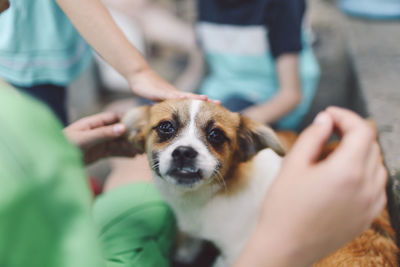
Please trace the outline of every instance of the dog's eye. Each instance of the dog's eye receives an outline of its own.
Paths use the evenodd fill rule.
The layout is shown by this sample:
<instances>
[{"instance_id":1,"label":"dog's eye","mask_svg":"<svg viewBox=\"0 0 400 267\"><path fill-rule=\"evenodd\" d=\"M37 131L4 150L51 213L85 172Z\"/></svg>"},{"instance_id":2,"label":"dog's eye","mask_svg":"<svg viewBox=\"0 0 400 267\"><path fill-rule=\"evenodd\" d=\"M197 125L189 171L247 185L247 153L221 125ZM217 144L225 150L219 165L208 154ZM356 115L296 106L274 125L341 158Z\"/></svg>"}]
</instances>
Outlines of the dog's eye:
<instances>
[{"instance_id":1,"label":"dog's eye","mask_svg":"<svg viewBox=\"0 0 400 267\"><path fill-rule=\"evenodd\" d=\"M174 135L176 131L176 130L171 122L167 121L162 121L161 124L160 122L156 128L158 134L162 140L164 140L168 139Z\"/></svg>"},{"instance_id":2,"label":"dog's eye","mask_svg":"<svg viewBox=\"0 0 400 267\"><path fill-rule=\"evenodd\" d=\"M208 141L213 145L220 145L225 142L226 138L226 137L222 130L216 128L209 130L207 137Z\"/></svg>"}]
</instances>

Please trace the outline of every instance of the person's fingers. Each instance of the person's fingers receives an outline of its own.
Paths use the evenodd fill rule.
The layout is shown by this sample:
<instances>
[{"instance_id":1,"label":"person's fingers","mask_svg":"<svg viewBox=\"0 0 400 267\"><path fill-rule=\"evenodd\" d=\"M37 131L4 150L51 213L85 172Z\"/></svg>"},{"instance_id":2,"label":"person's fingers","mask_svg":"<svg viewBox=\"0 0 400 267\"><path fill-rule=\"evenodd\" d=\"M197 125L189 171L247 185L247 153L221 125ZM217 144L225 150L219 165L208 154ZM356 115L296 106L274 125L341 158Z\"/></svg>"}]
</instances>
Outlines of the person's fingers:
<instances>
[{"instance_id":1,"label":"person's fingers","mask_svg":"<svg viewBox=\"0 0 400 267\"><path fill-rule=\"evenodd\" d=\"M356 113L350 110L344 108L336 107L332 106L327 108L326 110L332 117L334 119L335 125L340 134L343 136L351 132L355 132L355 131L360 129L364 130L367 128L369 129L368 134L376 138L377 134L377 130L376 127L371 119L365 119Z\"/></svg>"},{"instance_id":2,"label":"person's fingers","mask_svg":"<svg viewBox=\"0 0 400 267\"><path fill-rule=\"evenodd\" d=\"M301 134L290 152L287 157L287 161L290 161L292 159L298 162L302 162L304 164L311 164L318 160L324 144L326 143L330 136L333 130L333 123L331 117L325 112L320 112L317 116L312 124Z\"/></svg>"},{"instance_id":3,"label":"person's fingers","mask_svg":"<svg viewBox=\"0 0 400 267\"><path fill-rule=\"evenodd\" d=\"M174 90L171 90L164 95L164 99L160 99L162 100L169 99L190 99L207 101L208 99L208 97L204 95L200 95L191 93Z\"/></svg>"},{"instance_id":4,"label":"person's fingers","mask_svg":"<svg viewBox=\"0 0 400 267\"><path fill-rule=\"evenodd\" d=\"M82 143L86 145L90 145L92 146L99 143L111 140L118 138L124 134L126 130L126 127L122 124L119 123L117 124L112 125L96 128L88 131L82 132Z\"/></svg>"},{"instance_id":5,"label":"person's fingers","mask_svg":"<svg viewBox=\"0 0 400 267\"><path fill-rule=\"evenodd\" d=\"M77 129L84 130L93 129L104 126L112 124L119 122L119 118L117 114L112 112L104 112L95 115L83 118L74 123L73 124L74 128Z\"/></svg>"},{"instance_id":6,"label":"person's fingers","mask_svg":"<svg viewBox=\"0 0 400 267\"><path fill-rule=\"evenodd\" d=\"M178 94L178 98L183 99L195 99L200 100L213 102L214 103L220 105L222 104L221 101L212 99L209 99L208 96L204 95L202 95L186 92L178 91L179 95Z\"/></svg>"},{"instance_id":7,"label":"person's fingers","mask_svg":"<svg viewBox=\"0 0 400 267\"><path fill-rule=\"evenodd\" d=\"M208 96L204 95L200 95L191 93L187 93L185 92L179 96L179 98L184 99L192 99L206 101L212 102L218 105L222 105L222 102L218 100L208 98Z\"/></svg>"},{"instance_id":8,"label":"person's fingers","mask_svg":"<svg viewBox=\"0 0 400 267\"><path fill-rule=\"evenodd\" d=\"M222 105L222 102L220 100L210 99L209 97L208 101L212 102L218 105Z\"/></svg>"},{"instance_id":9,"label":"person's fingers","mask_svg":"<svg viewBox=\"0 0 400 267\"><path fill-rule=\"evenodd\" d=\"M177 98L184 99L193 99L207 101L208 99L209 98L205 95L200 95L187 92L185 92L179 91L177 95L179 97Z\"/></svg>"},{"instance_id":10,"label":"person's fingers","mask_svg":"<svg viewBox=\"0 0 400 267\"><path fill-rule=\"evenodd\" d=\"M132 91L141 96L149 99L156 102L161 101L168 99L195 99L207 101L208 97L205 95L200 95L188 92L181 91L176 88L164 80L154 72L149 69L147 69L140 74L136 74L134 78L129 80L130 86L131 84ZM220 101L214 100L210 101L220 104Z\"/></svg>"},{"instance_id":11,"label":"person's fingers","mask_svg":"<svg viewBox=\"0 0 400 267\"><path fill-rule=\"evenodd\" d=\"M114 124L120 121L119 120L118 114L110 112L103 112L105 113L101 113L88 118L87 124L89 125L90 129L94 129L100 127Z\"/></svg>"},{"instance_id":12,"label":"person's fingers","mask_svg":"<svg viewBox=\"0 0 400 267\"><path fill-rule=\"evenodd\" d=\"M358 115L354 112L347 109L332 106L327 108L325 111L331 115L335 123L335 126L344 134L354 131L358 126L365 123L363 119Z\"/></svg>"},{"instance_id":13,"label":"person's fingers","mask_svg":"<svg viewBox=\"0 0 400 267\"><path fill-rule=\"evenodd\" d=\"M137 82L132 82L131 84L132 90L141 96L157 102L169 99L194 99L206 101L210 101L220 105L222 103L217 100L211 100L205 95L201 95L188 92L181 91L165 81L152 71L150 71L145 73L145 74L139 83ZM146 89L151 87L151 90Z\"/></svg>"},{"instance_id":14,"label":"person's fingers","mask_svg":"<svg viewBox=\"0 0 400 267\"><path fill-rule=\"evenodd\" d=\"M335 127L342 133L342 139L337 149L332 154L329 158L338 159L359 164L364 164L366 159L367 159L369 150L376 140L376 134L366 122L366 121L352 111L336 107L331 107L327 109L327 111L333 119Z\"/></svg>"},{"instance_id":15,"label":"person's fingers","mask_svg":"<svg viewBox=\"0 0 400 267\"><path fill-rule=\"evenodd\" d=\"M180 91L171 86L167 86L161 90L159 90L156 92L151 92L153 93L146 95L142 95L145 97L157 102L169 99L193 99L204 100L208 100L207 96L203 95L200 95L186 92Z\"/></svg>"}]
</instances>

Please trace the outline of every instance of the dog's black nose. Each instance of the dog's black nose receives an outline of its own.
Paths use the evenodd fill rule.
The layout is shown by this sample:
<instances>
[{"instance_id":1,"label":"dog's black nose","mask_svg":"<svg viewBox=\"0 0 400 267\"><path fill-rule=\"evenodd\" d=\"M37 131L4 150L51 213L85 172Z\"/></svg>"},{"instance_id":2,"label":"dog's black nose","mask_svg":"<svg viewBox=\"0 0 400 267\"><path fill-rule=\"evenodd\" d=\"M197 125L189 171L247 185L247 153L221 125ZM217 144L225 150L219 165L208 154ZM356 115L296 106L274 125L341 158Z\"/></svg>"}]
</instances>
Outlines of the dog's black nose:
<instances>
[{"instance_id":1,"label":"dog's black nose","mask_svg":"<svg viewBox=\"0 0 400 267\"><path fill-rule=\"evenodd\" d=\"M191 147L189 146L178 146L172 153L172 157L174 160L178 160L178 161L186 159L194 159L198 154L198 152Z\"/></svg>"}]
</instances>

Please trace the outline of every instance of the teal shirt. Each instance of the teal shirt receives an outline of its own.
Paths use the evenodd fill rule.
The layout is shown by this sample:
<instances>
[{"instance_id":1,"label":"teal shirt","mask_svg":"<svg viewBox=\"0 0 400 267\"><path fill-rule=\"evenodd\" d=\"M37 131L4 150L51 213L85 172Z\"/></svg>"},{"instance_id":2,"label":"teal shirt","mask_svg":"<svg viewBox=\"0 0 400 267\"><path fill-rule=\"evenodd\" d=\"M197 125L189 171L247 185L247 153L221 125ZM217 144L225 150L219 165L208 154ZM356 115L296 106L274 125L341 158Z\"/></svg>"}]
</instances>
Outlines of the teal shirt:
<instances>
[{"instance_id":1,"label":"teal shirt","mask_svg":"<svg viewBox=\"0 0 400 267\"><path fill-rule=\"evenodd\" d=\"M205 53L207 61L210 67L210 72L203 82L200 93L207 95L210 98L220 100L223 102L231 96L235 96L240 97L256 104L261 104L266 102L273 98L277 93L279 89L279 85L278 76L275 67L275 60L270 53L259 56L224 55L213 53ZM315 56L310 45L306 44L304 48L299 54L299 74L302 98L301 101L294 110L275 122L275 127L279 129L284 129L297 130L302 120L309 110L317 90L320 74L320 70Z\"/></svg>"},{"instance_id":2,"label":"teal shirt","mask_svg":"<svg viewBox=\"0 0 400 267\"><path fill-rule=\"evenodd\" d=\"M54 0L11 0L11 7L6 11L0 15L0 77L11 83L21 86L30 86L48 83L64 86L68 84L83 72L90 62L92 58L92 51L88 44L86 43Z\"/></svg>"},{"instance_id":3,"label":"teal shirt","mask_svg":"<svg viewBox=\"0 0 400 267\"><path fill-rule=\"evenodd\" d=\"M221 50L222 52L209 51L205 48L205 57L210 70L207 76L204 80L201 86L200 93L206 95L210 98L219 100L223 102L233 96L240 97L256 104L261 104L267 102L275 96L279 89L279 83L275 60L272 54L269 50L258 53L252 47L248 47L252 54L240 53L230 53L226 50ZM296 108L274 123L275 127L279 129L299 130L298 129L302 120L307 113L314 98L317 89L320 76L320 69L312 48L304 33L303 44L303 48L298 54L299 58L298 65L302 97L301 101Z\"/></svg>"}]
</instances>

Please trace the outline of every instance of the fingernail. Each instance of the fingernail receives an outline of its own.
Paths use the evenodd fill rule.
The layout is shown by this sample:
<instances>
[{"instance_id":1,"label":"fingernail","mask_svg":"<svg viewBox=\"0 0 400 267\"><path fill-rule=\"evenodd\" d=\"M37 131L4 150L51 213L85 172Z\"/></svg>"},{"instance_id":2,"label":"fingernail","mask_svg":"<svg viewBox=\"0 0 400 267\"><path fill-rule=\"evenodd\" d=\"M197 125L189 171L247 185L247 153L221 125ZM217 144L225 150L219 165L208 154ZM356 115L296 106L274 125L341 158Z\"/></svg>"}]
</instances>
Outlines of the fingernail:
<instances>
[{"instance_id":1,"label":"fingernail","mask_svg":"<svg viewBox=\"0 0 400 267\"><path fill-rule=\"evenodd\" d=\"M329 116L324 112L322 112L318 114L314 120L313 123L318 124L326 124L329 120Z\"/></svg>"},{"instance_id":2,"label":"fingernail","mask_svg":"<svg viewBox=\"0 0 400 267\"><path fill-rule=\"evenodd\" d=\"M115 133L119 135L123 133L124 133L125 129L125 126L122 124L118 124L114 126L113 129L114 133Z\"/></svg>"}]
</instances>

